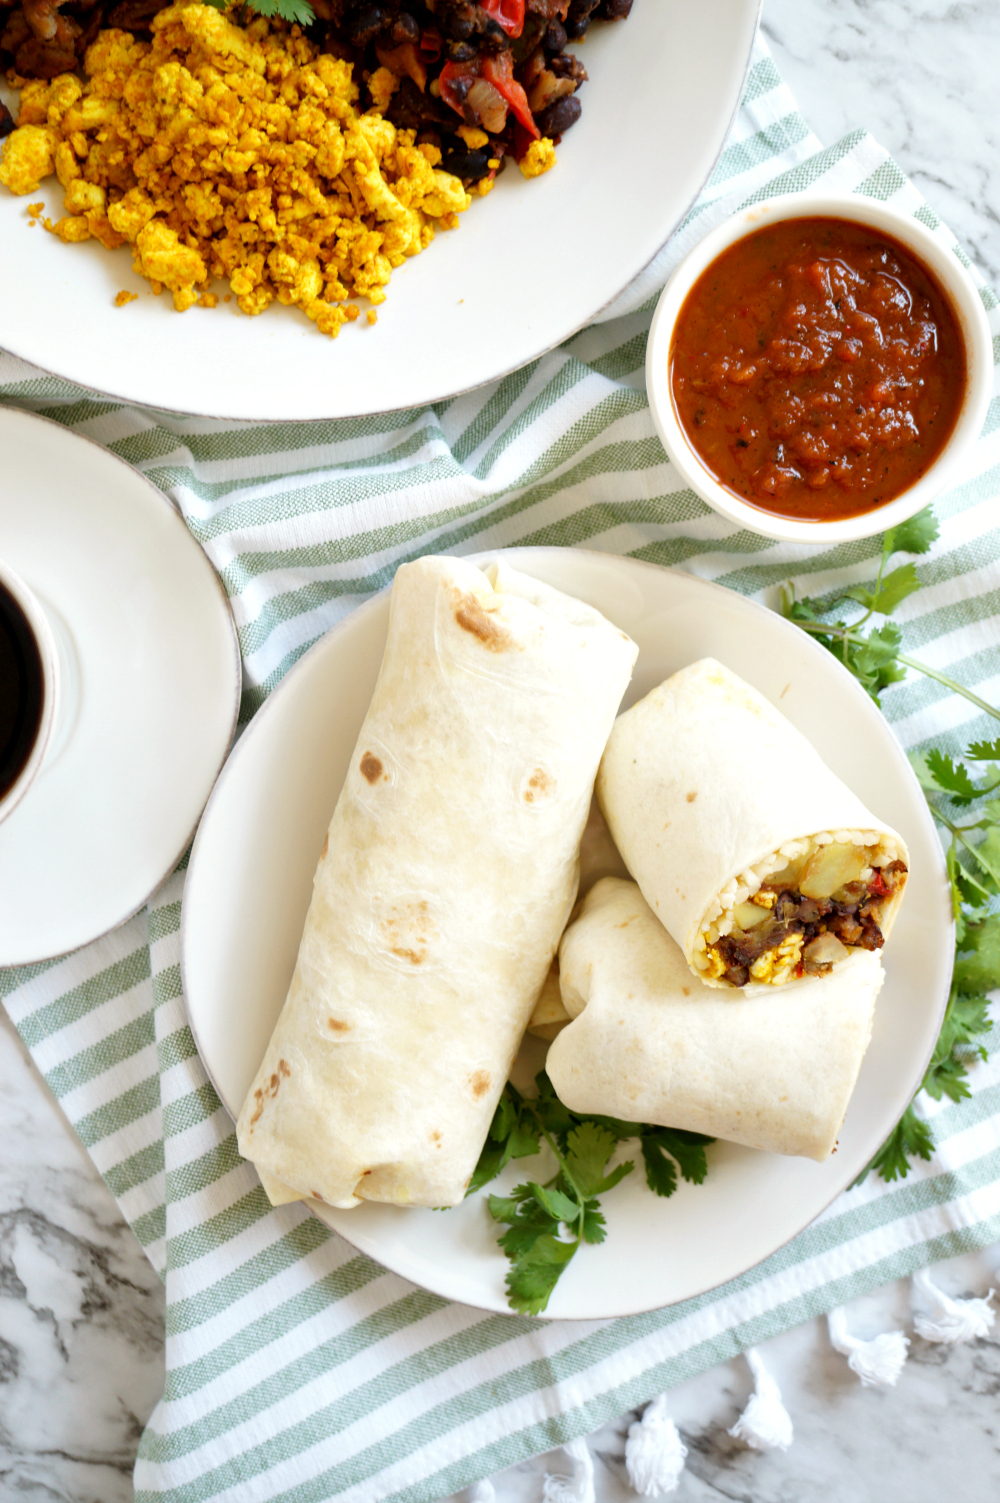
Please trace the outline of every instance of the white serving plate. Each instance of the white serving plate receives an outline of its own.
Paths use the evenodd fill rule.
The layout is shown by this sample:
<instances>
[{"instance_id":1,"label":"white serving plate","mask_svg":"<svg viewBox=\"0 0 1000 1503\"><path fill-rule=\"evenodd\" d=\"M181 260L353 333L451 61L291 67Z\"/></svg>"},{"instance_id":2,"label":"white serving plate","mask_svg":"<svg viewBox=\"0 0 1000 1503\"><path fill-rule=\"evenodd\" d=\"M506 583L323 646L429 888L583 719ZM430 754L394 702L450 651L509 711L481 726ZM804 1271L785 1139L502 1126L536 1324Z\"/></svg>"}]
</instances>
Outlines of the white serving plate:
<instances>
[{"instance_id":1,"label":"white serving plate","mask_svg":"<svg viewBox=\"0 0 1000 1503\"><path fill-rule=\"evenodd\" d=\"M640 0L627 22L594 26L583 44L573 44L591 76L583 91L583 117L560 145L557 169L530 183L512 165L486 199L476 199L456 232L441 232L429 250L396 271L374 329L363 318L331 342L298 311L275 306L259 319L241 316L233 304L175 314L168 293L157 298L133 271L128 247L110 253L95 242L69 247L28 221L27 202L43 201L50 217L62 217L62 190L49 178L39 192L16 198L0 187L0 232L4 274L0 281L0 347L66 379L131 402L188 413L244 419L335 418L419 406L496 379L559 344L614 299L662 247L710 175L739 102L761 0ZM113 304L120 289L139 293L139 300L120 309Z\"/></svg>"},{"instance_id":2,"label":"white serving plate","mask_svg":"<svg viewBox=\"0 0 1000 1503\"><path fill-rule=\"evenodd\" d=\"M39 774L0 828L0 967L37 962L83 946L129 918L171 872L183 854L233 739L240 701L241 663L234 623L220 582L172 503L137 471L98 445L44 418L0 406L0 557L31 587L52 626L63 670L55 729Z\"/></svg>"},{"instance_id":3,"label":"white serving plate","mask_svg":"<svg viewBox=\"0 0 1000 1503\"><path fill-rule=\"evenodd\" d=\"M546 1314L584 1320L629 1314L684 1300L743 1273L803 1229L857 1176L910 1102L936 1040L950 982L954 938L942 852L923 796L886 721L847 671L799 629L742 596L684 574L627 558L568 549L524 548L504 552L510 564L595 606L632 636L641 650L624 708L680 667L704 655L714 655L770 697L877 814L904 835L912 858L907 895L885 956L887 979L878 1003L874 1034L834 1157L821 1165L720 1143L710 1149L710 1174L702 1187L683 1185L668 1202L652 1196L638 1171L605 1197L609 1234L603 1246L583 1248L560 1280ZM386 638L389 592L383 592L344 620L298 662L255 717L225 766L199 829L188 872L182 916L182 970L189 1018L201 1056L227 1110L235 1117L263 1054L288 988L323 840L375 682ZM343 1212L309 1201L311 1208L355 1246L397 1273L447 1298L506 1312L504 1259L482 1193L447 1213L371 1205ZM538 1174L538 1159L515 1163L492 1188Z\"/></svg>"}]
</instances>

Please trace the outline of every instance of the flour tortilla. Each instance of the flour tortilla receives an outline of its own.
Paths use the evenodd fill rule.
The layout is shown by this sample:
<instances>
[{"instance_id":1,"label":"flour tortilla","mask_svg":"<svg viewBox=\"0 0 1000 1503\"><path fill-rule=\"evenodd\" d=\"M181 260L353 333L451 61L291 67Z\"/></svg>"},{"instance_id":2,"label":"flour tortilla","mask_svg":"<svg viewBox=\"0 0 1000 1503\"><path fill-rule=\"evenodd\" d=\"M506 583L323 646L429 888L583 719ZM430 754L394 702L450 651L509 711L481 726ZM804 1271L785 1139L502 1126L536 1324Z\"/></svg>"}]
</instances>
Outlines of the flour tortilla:
<instances>
[{"instance_id":1,"label":"flour tortilla","mask_svg":"<svg viewBox=\"0 0 1000 1503\"><path fill-rule=\"evenodd\" d=\"M872 849L875 865L908 859L904 842L837 778L802 734L758 691L713 659L702 659L672 676L617 719L597 776L596 795L619 851L651 908L681 948L695 975L702 975L713 926L759 888L763 876L785 865L785 853L804 841L859 838ZM889 936L903 889L884 902L880 922L883 934ZM711 985L733 990L729 982L702 976Z\"/></svg>"},{"instance_id":2,"label":"flour tortilla","mask_svg":"<svg viewBox=\"0 0 1000 1503\"><path fill-rule=\"evenodd\" d=\"M393 588L388 639L380 675L323 848L288 999L237 1123L240 1151L258 1165L273 1196L284 1198L286 1189L342 1206L364 1199L404 1205L446 1206L461 1200L577 892L579 845L589 809L596 769L638 649L594 610L500 564L486 573L458 559L426 558L398 569Z\"/></svg>"},{"instance_id":3,"label":"flour tortilla","mask_svg":"<svg viewBox=\"0 0 1000 1503\"><path fill-rule=\"evenodd\" d=\"M858 951L828 976L793 981L783 988L759 989L751 996L711 990L693 978L681 952L657 920L635 884L610 877L595 885L559 946L562 1000L573 1021L561 1031L548 1051L546 1069L559 1098L573 1111L686 1129L763 1150L824 1160L833 1150L870 1036L875 1000L884 975L875 953Z\"/></svg>"}]
</instances>

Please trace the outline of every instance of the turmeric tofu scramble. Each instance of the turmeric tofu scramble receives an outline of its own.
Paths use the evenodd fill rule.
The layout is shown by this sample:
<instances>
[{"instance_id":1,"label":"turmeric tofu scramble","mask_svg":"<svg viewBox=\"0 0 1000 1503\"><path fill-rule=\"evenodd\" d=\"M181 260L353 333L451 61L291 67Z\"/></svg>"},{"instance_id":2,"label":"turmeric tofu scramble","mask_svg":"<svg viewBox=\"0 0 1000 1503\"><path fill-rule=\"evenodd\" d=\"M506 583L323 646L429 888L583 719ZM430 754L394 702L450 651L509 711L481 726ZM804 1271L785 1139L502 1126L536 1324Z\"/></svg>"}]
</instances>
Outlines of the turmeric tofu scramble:
<instances>
[{"instance_id":1,"label":"turmeric tofu scramble","mask_svg":"<svg viewBox=\"0 0 1000 1503\"><path fill-rule=\"evenodd\" d=\"M0 164L0 181L16 194L30 194L54 171L64 191L65 218L43 223L66 243L96 239L110 249L130 244L135 268L157 291L170 290L176 309L216 305L210 279L226 279L241 311L254 316L274 302L297 306L328 336L360 315L352 295L381 303L392 271L431 243L436 223L451 229L472 200L460 179L439 169L441 153L434 144L416 144L414 130L398 129L375 110L359 114L350 63L321 51L296 28L258 18L242 29L205 3L174 5L154 16L150 44L119 30L102 31L85 54L86 82L72 74L23 83L17 129L8 137Z\"/></svg>"}]
</instances>

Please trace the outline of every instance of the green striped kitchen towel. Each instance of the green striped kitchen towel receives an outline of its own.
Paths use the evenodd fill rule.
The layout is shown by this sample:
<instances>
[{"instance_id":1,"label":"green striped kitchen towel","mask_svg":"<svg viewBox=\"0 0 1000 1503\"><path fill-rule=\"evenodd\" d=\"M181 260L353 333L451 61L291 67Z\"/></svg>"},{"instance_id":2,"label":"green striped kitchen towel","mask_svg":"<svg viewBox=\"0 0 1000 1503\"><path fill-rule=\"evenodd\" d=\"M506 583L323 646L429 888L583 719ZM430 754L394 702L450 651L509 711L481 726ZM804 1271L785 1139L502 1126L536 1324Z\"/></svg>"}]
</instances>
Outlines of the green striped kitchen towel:
<instances>
[{"instance_id":1,"label":"green striped kitchen towel","mask_svg":"<svg viewBox=\"0 0 1000 1503\"><path fill-rule=\"evenodd\" d=\"M182 872L176 873L138 916L109 937L62 961L0 974L0 989L10 1015L167 1286L167 1388L143 1437L135 1475L139 1503L306 1503L434 1500L514 1462L585 1433L683 1378L923 1264L1000 1238L1000 1062L975 1068L972 1098L956 1106L930 1104L940 1151L903 1183L868 1182L844 1196L794 1242L734 1282L683 1305L609 1323L549 1323L474 1311L420 1291L355 1251L299 1206L271 1209L200 1066L187 1025L178 970ZM598 325L498 384L431 407L352 422L240 426L137 410L92 396L0 355L0 398L61 421L133 463L173 498L227 585L243 646L246 718L312 642L410 558L427 551L468 552L517 544L584 545L683 568L763 600L788 576L815 595L873 576L877 540L820 549L784 546L732 528L680 485L652 430L641 377L651 300L675 261L704 230L746 200L814 186L876 196L919 216L961 257L962 251L883 150L861 131L822 151L758 43L742 108L709 186L669 247ZM940 502L941 539L917 567L924 588L900 609L909 646L995 703L1000 697L1000 403L995 398L969 477ZM890 688L884 708L904 745L960 745L989 729L965 701L922 679ZM985 303L1000 343L997 298L980 288Z\"/></svg>"}]
</instances>

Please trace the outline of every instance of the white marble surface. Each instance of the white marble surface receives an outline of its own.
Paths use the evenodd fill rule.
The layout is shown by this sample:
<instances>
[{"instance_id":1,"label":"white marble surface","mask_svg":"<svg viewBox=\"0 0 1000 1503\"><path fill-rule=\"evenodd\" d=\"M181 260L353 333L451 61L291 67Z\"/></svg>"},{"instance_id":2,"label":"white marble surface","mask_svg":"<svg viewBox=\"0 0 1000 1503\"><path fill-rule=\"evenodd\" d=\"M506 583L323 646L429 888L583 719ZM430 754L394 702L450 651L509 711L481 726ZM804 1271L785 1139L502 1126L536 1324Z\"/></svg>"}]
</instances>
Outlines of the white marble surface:
<instances>
[{"instance_id":1,"label":"white marble surface","mask_svg":"<svg viewBox=\"0 0 1000 1503\"><path fill-rule=\"evenodd\" d=\"M129 1503L134 1446L163 1382L162 1287L0 1010L0 1503ZM1000 1495L996 1394L1000 1391L1000 1346L994 1336L966 1345L943 1348L915 1339L898 1387L885 1393L865 1389L829 1345L824 1322L810 1322L761 1348L793 1418L796 1439L787 1452L754 1453L726 1435L750 1394L750 1374L741 1359L675 1388L669 1406L690 1451L677 1503L726 1499L749 1503L933 1503L947 1495L969 1503L993 1503ZM765 0L764 27L777 61L815 131L826 143L863 124L896 156L996 285L1000 285L1000 85L1000 4L982 0ZM622 1503L632 1496L622 1465L628 1415L593 1436L597 1503ZM852 1305L851 1326L860 1336L912 1325L909 1287L895 1284ZM1000 1279L1000 1248L942 1265L934 1275L948 1292L981 1294ZM567 1457L557 1452L494 1478L499 1503L539 1503L545 1471L567 1471Z\"/></svg>"}]
</instances>

